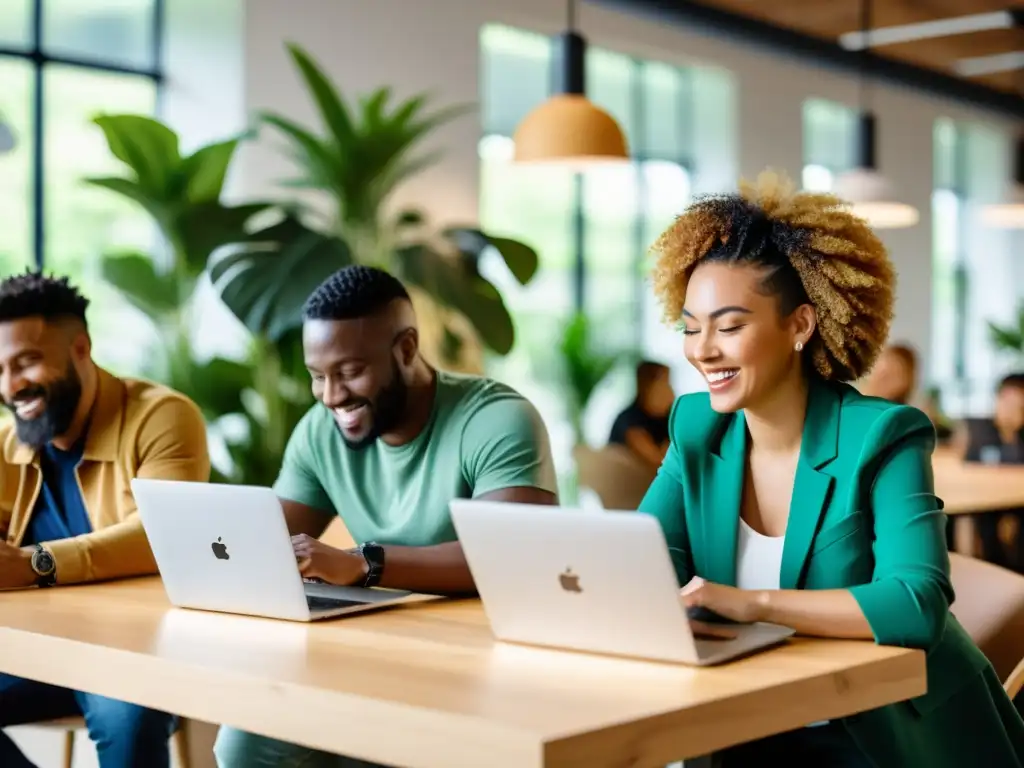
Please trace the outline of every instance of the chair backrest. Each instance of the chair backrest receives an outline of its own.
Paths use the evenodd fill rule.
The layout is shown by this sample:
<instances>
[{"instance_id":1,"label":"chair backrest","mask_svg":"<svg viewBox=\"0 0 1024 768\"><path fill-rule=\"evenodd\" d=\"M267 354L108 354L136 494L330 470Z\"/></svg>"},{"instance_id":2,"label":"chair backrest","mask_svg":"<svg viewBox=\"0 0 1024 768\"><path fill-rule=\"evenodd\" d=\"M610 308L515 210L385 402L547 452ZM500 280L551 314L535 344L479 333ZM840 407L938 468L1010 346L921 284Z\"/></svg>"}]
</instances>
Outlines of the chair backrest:
<instances>
[{"instance_id":1,"label":"chair backrest","mask_svg":"<svg viewBox=\"0 0 1024 768\"><path fill-rule=\"evenodd\" d=\"M1024 576L984 561L955 553L950 553L951 575L957 598L950 609L992 664L1001 680L1005 682L1011 673L1024 657Z\"/></svg>"},{"instance_id":2,"label":"chair backrest","mask_svg":"<svg viewBox=\"0 0 1024 768\"><path fill-rule=\"evenodd\" d=\"M652 468L632 453L627 447L615 443L596 450L583 445L575 447L574 454L578 471L579 484L597 494L604 508L618 510L636 510L657 473Z\"/></svg>"}]
</instances>

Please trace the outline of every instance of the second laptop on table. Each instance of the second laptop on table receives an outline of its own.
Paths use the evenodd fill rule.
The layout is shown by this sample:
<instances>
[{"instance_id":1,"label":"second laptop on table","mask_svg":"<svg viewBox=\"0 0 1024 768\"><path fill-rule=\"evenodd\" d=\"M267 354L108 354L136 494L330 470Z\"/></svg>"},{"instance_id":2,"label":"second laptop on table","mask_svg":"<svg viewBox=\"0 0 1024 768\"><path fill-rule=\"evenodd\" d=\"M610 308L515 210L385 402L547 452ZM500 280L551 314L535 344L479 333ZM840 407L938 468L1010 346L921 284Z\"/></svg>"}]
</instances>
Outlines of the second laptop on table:
<instances>
[{"instance_id":1,"label":"second laptop on table","mask_svg":"<svg viewBox=\"0 0 1024 768\"><path fill-rule=\"evenodd\" d=\"M774 645L794 634L792 629L770 624L712 624L699 633L680 600L678 582L660 525L654 517L636 512L587 511L545 506L455 499L450 506L453 521L495 637L499 640L697 665L715 664Z\"/></svg>"}]
</instances>

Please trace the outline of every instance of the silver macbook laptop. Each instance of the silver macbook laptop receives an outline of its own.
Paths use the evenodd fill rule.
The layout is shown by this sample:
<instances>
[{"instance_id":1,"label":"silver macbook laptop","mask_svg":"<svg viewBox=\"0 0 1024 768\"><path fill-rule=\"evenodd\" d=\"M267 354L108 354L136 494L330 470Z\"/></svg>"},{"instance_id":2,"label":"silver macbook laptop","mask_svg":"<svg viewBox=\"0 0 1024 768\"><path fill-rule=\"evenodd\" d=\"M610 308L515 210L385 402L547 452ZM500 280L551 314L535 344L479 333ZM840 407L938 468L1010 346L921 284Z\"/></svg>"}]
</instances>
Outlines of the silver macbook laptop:
<instances>
[{"instance_id":1,"label":"silver macbook laptop","mask_svg":"<svg viewBox=\"0 0 1024 768\"><path fill-rule=\"evenodd\" d=\"M499 640L697 665L716 664L775 644L794 634L792 629L769 624L710 624L707 628L724 638L695 637L695 627L679 599L677 579L660 525L653 516L635 512L591 511L496 502L457 500L450 503L452 519L495 637Z\"/></svg>"},{"instance_id":2,"label":"silver macbook laptop","mask_svg":"<svg viewBox=\"0 0 1024 768\"><path fill-rule=\"evenodd\" d=\"M281 506L272 489L263 487L133 478L131 488L170 603L178 607L301 621L308 621L356 613L393 604L435 599L431 596L380 588L342 587L305 582L299 571Z\"/></svg>"}]
</instances>

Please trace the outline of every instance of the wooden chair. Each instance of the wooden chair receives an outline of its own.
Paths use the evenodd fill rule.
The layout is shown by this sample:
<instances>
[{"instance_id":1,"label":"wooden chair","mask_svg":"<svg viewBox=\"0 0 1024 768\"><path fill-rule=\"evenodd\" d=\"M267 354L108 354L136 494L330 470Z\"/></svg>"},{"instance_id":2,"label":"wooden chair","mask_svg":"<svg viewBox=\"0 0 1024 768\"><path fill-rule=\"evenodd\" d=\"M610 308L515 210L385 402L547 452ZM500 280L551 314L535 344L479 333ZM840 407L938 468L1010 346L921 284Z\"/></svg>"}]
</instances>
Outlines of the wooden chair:
<instances>
[{"instance_id":1,"label":"wooden chair","mask_svg":"<svg viewBox=\"0 0 1024 768\"><path fill-rule=\"evenodd\" d=\"M30 724L34 728L62 732L64 736L63 768L72 768L74 759L74 747L77 732L86 729L84 718L80 716L74 716ZM178 727L172 736L173 753L172 758L172 764L176 764L178 768L191 768L191 756L188 735L188 722L180 717Z\"/></svg>"},{"instance_id":2,"label":"wooden chair","mask_svg":"<svg viewBox=\"0 0 1024 768\"><path fill-rule=\"evenodd\" d=\"M577 464L579 485L596 493L603 507L610 510L636 510L655 477L655 470L636 457L627 447L616 444L612 444L597 450L581 445L574 449L574 458Z\"/></svg>"},{"instance_id":3,"label":"wooden chair","mask_svg":"<svg viewBox=\"0 0 1024 768\"><path fill-rule=\"evenodd\" d=\"M957 596L951 610L992 664L1011 699L1024 687L1024 576L982 560L951 552L950 557L952 582Z\"/></svg>"}]
</instances>

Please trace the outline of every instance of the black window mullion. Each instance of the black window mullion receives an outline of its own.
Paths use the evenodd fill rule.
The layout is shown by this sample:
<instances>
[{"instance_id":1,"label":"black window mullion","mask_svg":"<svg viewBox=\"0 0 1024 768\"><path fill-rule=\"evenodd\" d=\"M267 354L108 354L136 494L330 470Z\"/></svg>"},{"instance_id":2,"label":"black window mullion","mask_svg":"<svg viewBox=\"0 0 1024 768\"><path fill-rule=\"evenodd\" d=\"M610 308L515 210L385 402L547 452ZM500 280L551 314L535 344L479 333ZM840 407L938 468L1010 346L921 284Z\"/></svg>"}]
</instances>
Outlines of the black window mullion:
<instances>
[{"instance_id":1,"label":"black window mullion","mask_svg":"<svg viewBox=\"0 0 1024 768\"><path fill-rule=\"evenodd\" d=\"M44 265L45 225L45 178L44 135L44 69L42 60L36 60L33 70L34 85L31 111L33 143L32 148L32 201L33 255L37 269L42 270ZM42 0L34 0L32 9L31 34L32 40L31 50L40 55L42 51L43 19Z\"/></svg>"},{"instance_id":2,"label":"black window mullion","mask_svg":"<svg viewBox=\"0 0 1024 768\"><path fill-rule=\"evenodd\" d=\"M966 399L970 394L972 387L967 374L967 323L969 276L967 262L968 234L967 229L963 224L968 194L967 185L969 159L966 133L960 125L954 127L954 147L952 191L957 201L957 227L953 271L954 351L954 374L961 399Z\"/></svg>"},{"instance_id":3,"label":"black window mullion","mask_svg":"<svg viewBox=\"0 0 1024 768\"><path fill-rule=\"evenodd\" d=\"M30 19L30 46L25 50L0 46L0 58L18 58L30 62L32 67L33 92L30 108L32 143L31 153L32 255L37 269L43 269L45 260L46 189L45 178L47 160L45 142L45 81L46 67L52 63L92 72L104 72L148 78L157 85L156 94L158 113L161 103L163 78L163 45L165 30L165 0L154 0L152 26L152 66L144 69L123 66L86 57L51 55L45 51L44 43L43 0L33 0Z\"/></svg>"},{"instance_id":4,"label":"black window mullion","mask_svg":"<svg viewBox=\"0 0 1024 768\"><path fill-rule=\"evenodd\" d=\"M645 63L637 59L631 59L630 85L633 115L633 126L636 146L638 150L634 155L633 169L636 180L636 208L634 212L634 236L633 281L634 305L633 313L634 333L634 342L637 349L642 349L645 313L644 308L645 289L643 275L643 264L646 248L644 243L648 221L648 212L645 204L646 194L646 185L643 156L646 151L646 97L643 78Z\"/></svg>"},{"instance_id":5,"label":"black window mullion","mask_svg":"<svg viewBox=\"0 0 1024 768\"><path fill-rule=\"evenodd\" d=\"M155 105L155 111L157 115L162 115L164 105L163 101L165 93L162 87L163 74L165 66L163 58L164 54L165 16L166 7L165 0L154 0L152 24L152 55L151 64L156 84Z\"/></svg>"}]
</instances>

